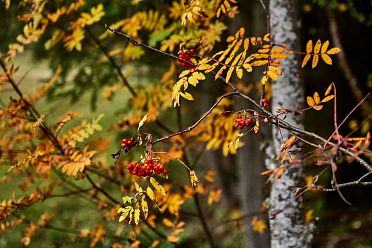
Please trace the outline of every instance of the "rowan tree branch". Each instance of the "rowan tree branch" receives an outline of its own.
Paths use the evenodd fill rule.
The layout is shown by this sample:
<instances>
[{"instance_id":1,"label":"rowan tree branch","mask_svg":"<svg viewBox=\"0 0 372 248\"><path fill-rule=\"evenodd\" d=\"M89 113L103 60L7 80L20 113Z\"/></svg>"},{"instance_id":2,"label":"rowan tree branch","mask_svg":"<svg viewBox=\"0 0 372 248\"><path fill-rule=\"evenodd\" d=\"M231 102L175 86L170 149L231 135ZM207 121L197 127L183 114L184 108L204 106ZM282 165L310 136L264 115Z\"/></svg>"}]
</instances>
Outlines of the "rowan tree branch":
<instances>
[{"instance_id":1,"label":"rowan tree branch","mask_svg":"<svg viewBox=\"0 0 372 248\"><path fill-rule=\"evenodd\" d=\"M270 112L250 97L244 94L237 89L233 84L229 82L223 77L219 76L218 78L228 85L232 90L232 92L222 95L212 107L196 122L188 128L182 131L177 132L156 140L151 144L155 144L170 138L184 133L189 132L195 128L201 121L207 117L223 98L228 97L234 95L238 95L252 103L253 105L263 113L266 114L271 124L276 125L287 130L292 131L298 134L314 138L322 142L323 143L327 143L327 140L320 136L314 133L303 130L292 125ZM174 55L160 50L147 45L124 33L110 28L105 24L105 28L113 33L119 35L128 39L135 45L142 46L152 51L185 63L190 65L195 66L194 64L188 61L182 59ZM365 160L357 156L351 151L345 148L339 147L338 149L344 153L348 155L353 157L357 162L365 167L368 171L372 171L372 166L368 164ZM329 145L334 147L339 145L332 142L328 142L328 146Z\"/></svg>"}]
</instances>

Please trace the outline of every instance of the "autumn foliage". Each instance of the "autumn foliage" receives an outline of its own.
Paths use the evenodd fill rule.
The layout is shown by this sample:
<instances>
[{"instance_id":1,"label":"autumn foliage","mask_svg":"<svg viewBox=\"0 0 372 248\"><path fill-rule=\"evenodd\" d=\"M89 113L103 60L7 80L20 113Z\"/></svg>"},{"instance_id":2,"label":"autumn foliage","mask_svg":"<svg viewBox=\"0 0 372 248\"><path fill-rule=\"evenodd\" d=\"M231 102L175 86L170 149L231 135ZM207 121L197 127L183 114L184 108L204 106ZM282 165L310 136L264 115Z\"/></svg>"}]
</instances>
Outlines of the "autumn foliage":
<instances>
[{"instance_id":1,"label":"autumn foliage","mask_svg":"<svg viewBox=\"0 0 372 248\"><path fill-rule=\"evenodd\" d=\"M210 164L203 163L203 151L220 150L224 157L237 154L244 145L241 138L252 133L259 139L263 128L274 125L292 132L291 136L283 141L280 153L275 155L275 162L280 166L262 172L268 183L279 178L290 167L299 163L292 154L301 152L294 145L303 144L309 154L316 154L317 158L308 165L335 173L341 160L346 160L354 166L362 166L371 174L372 167L365 157L370 155L370 132L345 136L338 131L342 123L334 122L334 133L327 138L294 127L285 121L286 115L303 115L307 112L336 106L337 92L333 82L320 82L323 90L307 96L307 107L300 109L270 109L271 83L282 76L281 66L284 60L301 59L303 68L310 63L314 71L321 60L330 66L341 49L332 46L330 41L308 41L303 51L294 51L285 44L276 44L268 33L250 37L243 26L226 37L229 21L238 15L238 4L236 0L213 1L171 1L163 6L164 10L146 6L140 1L124 1L117 6L91 1L76 0L72 1L21 1L17 4L6 0L1 3L4 12L16 13L12 21L17 22L17 33L1 53L0 92L0 141L1 185L8 185L8 194L2 194L0 201L0 235L16 231L22 236L19 242L27 246L40 239L38 232L56 232L69 237L66 242L85 242L85 246L126 247L175 247L182 244L189 245L199 237L213 245L214 234L222 240L232 237L225 246L236 247L238 235L228 233L230 222L219 221L220 218L242 220L239 209L225 211L219 207L223 191L215 180L219 176ZM18 59L33 48L50 58L52 73L38 88L27 88L27 74L23 76L18 73ZM188 108L200 104L200 90L205 80L220 85L223 90L206 111L196 118L187 114ZM61 110L45 107L45 101L60 101L60 106L78 102L89 93L93 110L105 102L111 107L87 117L73 107ZM307 191L338 191L347 184L318 183L322 173L308 177L306 185L300 185L292 192L300 199ZM268 205L263 203L261 212L253 215L250 225L259 236L267 230L268 224L262 214L275 218L280 212L271 213ZM246 74L257 72L260 78L256 84L245 83ZM238 110L234 108L237 98L247 101L246 108ZM118 13L114 8L131 9L130 14ZM146 84L136 79L146 72ZM120 99L120 104L110 104L111 99ZM313 217L308 213L307 222L313 221ZM361 179L354 184L368 184ZM155 63L147 58L155 58Z\"/></svg>"}]
</instances>

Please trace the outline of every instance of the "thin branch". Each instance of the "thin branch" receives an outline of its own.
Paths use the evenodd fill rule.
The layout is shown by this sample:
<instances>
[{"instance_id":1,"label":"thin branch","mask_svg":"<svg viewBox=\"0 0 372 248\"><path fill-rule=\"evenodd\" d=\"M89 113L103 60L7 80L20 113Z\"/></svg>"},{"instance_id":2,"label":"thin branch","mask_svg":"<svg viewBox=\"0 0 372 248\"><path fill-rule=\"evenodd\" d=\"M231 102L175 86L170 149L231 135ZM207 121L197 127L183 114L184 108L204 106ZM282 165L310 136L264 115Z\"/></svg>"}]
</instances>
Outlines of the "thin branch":
<instances>
[{"instance_id":1,"label":"thin branch","mask_svg":"<svg viewBox=\"0 0 372 248\"><path fill-rule=\"evenodd\" d=\"M151 144L154 144L166 140L170 138L190 131L196 127L202 120L208 116L208 115L219 102L222 98L227 97L233 95L238 95L249 101L269 118L271 123L278 126L305 136L312 137L325 143L328 141L320 136L314 133L303 130L299 128L293 126L284 120L279 118L267 110L262 106L248 96L240 92L233 84L229 82L223 77L219 76L218 78L227 84L231 88L233 92L228 93L221 96L218 100L198 121L188 128L182 131L177 132L156 140ZM126 34L116 30L110 29L105 23L105 28L112 32L116 34L124 37L130 40L133 44L137 45L142 46L150 50L194 66L194 64L188 61L181 59L175 55L164 52L150 46L141 42ZM372 166L368 164L365 160L357 156L351 151L347 149L340 147L339 150L348 155L353 157L357 162L365 167L368 171L372 171ZM327 143L332 146L336 146L338 145L332 142Z\"/></svg>"},{"instance_id":2,"label":"thin branch","mask_svg":"<svg viewBox=\"0 0 372 248\"><path fill-rule=\"evenodd\" d=\"M175 136L188 132L192 131L195 128L207 117L220 102L223 99L227 97L229 97L233 95L237 95L237 93L235 92L229 92L231 93L227 93L218 98L218 100L211 106L209 110L202 115L193 125L188 127L188 128L178 132L173 133L169 135L158 139L152 142L152 144L155 144L162 141L167 140Z\"/></svg>"},{"instance_id":3,"label":"thin branch","mask_svg":"<svg viewBox=\"0 0 372 248\"><path fill-rule=\"evenodd\" d=\"M211 247L212 248L216 247L214 243L214 240L212 235L210 231L206 221L203 213L202 210L200 203L198 194L194 194L194 200L198 215L203 227L204 231L206 234L208 240Z\"/></svg>"},{"instance_id":4,"label":"thin branch","mask_svg":"<svg viewBox=\"0 0 372 248\"><path fill-rule=\"evenodd\" d=\"M351 186L372 186L372 182L362 182L363 179L372 174L372 172L369 172L359 178L358 180L350 182L338 184L338 188L341 188ZM336 191L336 188L321 188L317 187L318 190L328 192Z\"/></svg>"},{"instance_id":5,"label":"thin branch","mask_svg":"<svg viewBox=\"0 0 372 248\"><path fill-rule=\"evenodd\" d=\"M354 96L357 101L361 101L363 96L363 92L359 85L357 78L352 71L349 63L346 57L344 52L338 55L337 57L341 71L346 79L351 89ZM326 12L328 17L330 32L333 41L336 47L338 47L344 51L344 49L341 41L338 27L336 19L331 9L327 8ZM371 113L371 106L366 102L364 102L361 107L363 115L366 116Z\"/></svg>"},{"instance_id":6,"label":"thin branch","mask_svg":"<svg viewBox=\"0 0 372 248\"><path fill-rule=\"evenodd\" d=\"M109 54L105 47L101 44L100 40L95 36L89 28L86 28L87 32L99 48L104 54L111 64L112 66L116 71L118 75L124 84L129 90L132 95L135 96L136 96L136 92L135 91L129 83L125 76L123 74L120 67L117 65L113 58Z\"/></svg>"},{"instance_id":7,"label":"thin branch","mask_svg":"<svg viewBox=\"0 0 372 248\"><path fill-rule=\"evenodd\" d=\"M182 59L177 56L173 55L174 54L167 53L155 48L148 45L139 41L125 33L121 32L117 30L111 29L106 23L104 28L115 34L122 36L131 41L134 45L139 46L141 46L147 49L163 55L174 59L181 62L185 63L191 66L195 66L194 64L187 60Z\"/></svg>"}]
</instances>

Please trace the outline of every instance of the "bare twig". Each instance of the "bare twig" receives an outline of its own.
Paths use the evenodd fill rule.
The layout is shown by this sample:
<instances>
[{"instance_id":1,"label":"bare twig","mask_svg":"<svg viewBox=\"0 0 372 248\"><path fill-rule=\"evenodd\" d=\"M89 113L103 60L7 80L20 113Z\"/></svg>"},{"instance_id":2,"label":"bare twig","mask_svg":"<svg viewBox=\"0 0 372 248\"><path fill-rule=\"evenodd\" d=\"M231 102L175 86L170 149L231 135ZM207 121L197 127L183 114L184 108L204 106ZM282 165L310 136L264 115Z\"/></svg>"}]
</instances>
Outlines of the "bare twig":
<instances>
[{"instance_id":1,"label":"bare twig","mask_svg":"<svg viewBox=\"0 0 372 248\"><path fill-rule=\"evenodd\" d=\"M169 139L175 136L180 135L184 133L189 132L199 125L213 110L220 102L223 99L227 97L229 97L233 95L237 95L237 93L235 92L231 92L223 95L211 106L209 110L202 115L193 125L188 127L188 128L181 131L176 132L164 137L158 139L152 142L152 144L156 144L156 143L164 141Z\"/></svg>"},{"instance_id":2,"label":"bare twig","mask_svg":"<svg viewBox=\"0 0 372 248\"><path fill-rule=\"evenodd\" d=\"M109 54L105 47L101 44L100 40L92 33L88 27L87 30L86 28L88 34L93 40L99 48L104 54L111 64L112 66L115 70L125 86L129 89L130 93L134 96L136 96L136 93L126 78L123 74L120 67L117 64L114 60Z\"/></svg>"},{"instance_id":3,"label":"bare twig","mask_svg":"<svg viewBox=\"0 0 372 248\"><path fill-rule=\"evenodd\" d=\"M357 78L352 71L344 52L341 52L337 57L341 71L346 79L351 89L354 96L357 101L361 101L363 97L363 92L359 85ZM329 23L330 33L335 46L339 48L344 51L340 36L336 19L331 9L327 8L326 12L328 17ZM371 112L371 108L369 104L363 101L361 108L364 116L368 116Z\"/></svg>"}]
</instances>

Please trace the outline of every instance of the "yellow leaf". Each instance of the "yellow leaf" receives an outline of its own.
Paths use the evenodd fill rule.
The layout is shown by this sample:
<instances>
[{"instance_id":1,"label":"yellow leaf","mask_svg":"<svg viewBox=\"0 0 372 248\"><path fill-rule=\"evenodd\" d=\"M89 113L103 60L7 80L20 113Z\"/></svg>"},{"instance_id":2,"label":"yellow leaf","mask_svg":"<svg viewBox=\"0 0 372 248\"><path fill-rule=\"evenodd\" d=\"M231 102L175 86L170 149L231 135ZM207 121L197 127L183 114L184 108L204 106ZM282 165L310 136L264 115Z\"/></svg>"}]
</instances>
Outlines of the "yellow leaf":
<instances>
[{"instance_id":1,"label":"yellow leaf","mask_svg":"<svg viewBox=\"0 0 372 248\"><path fill-rule=\"evenodd\" d=\"M310 107L312 107L316 104L315 103L312 97L308 96L307 97L307 102Z\"/></svg>"},{"instance_id":2,"label":"yellow leaf","mask_svg":"<svg viewBox=\"0 0 372 248\"><path fill-rule=\"evenodd\" d=\"M321 46L321 41L318 39L314 47L314 53L317 54L319 53Z\"/></svg>"},{"instance_id":3,"label":"yellow leaf","mask_svg":"<svg viewBox=\"0 0 372 248\"><path fill-rule=\"evenodd\" d=\"M166 193L163 187L159 184L155 178L151 177L150 178L150 182L157 192L158 191L161 195L166 196Z\"/></svg>"},{"instance_id":4,"label":"yellow leaf","mask_svg":"<svg viewBox=\"0 0 372 248\"><path fill-rule=\"evenodd\" d=\"M184 70L184 72L183 70L179 76L179 78L182 78L189 74L191 71L189 70Z\"/></svg>"},{"instance_id":5,"label":"yellow leaf","mask_svg":"<svg viewBox=\"0 0 372 248\"><path fill-rule=\"evenodd\" d=\"M132 199L132 197L126 196L122 198L122 200L124 204L129 203L131 203Z\"/></svg>"},{"instance_id":6,"label":"yellow leaf","mask_svg":"<svg viewBox=\"0 0 372 248\"><path fill-rule=\"evenodd\" d=\"M230 67L228 71L227 72L226 76L226 80L228 83L230 79L233 71L234 71L235 68L234 67Z\"/></svg>"},{"instance_id":7,"label":"yellow leaf","mask_svg":"<svg viewBox=\"0 0 372 248\"><path fill-rule=\"evenodd\" d=\"M322 54L326 53L327 50L329 45L329 41L327 40L328 41L324 42L321 48L321 54Z\"/></svg>"},{"instance_id":8,"label":"yellow leaf","mask_svg":"<svg viewBox=\"0 0 372 248\"><path fill-rule=\"evenodd\" d=\"M269 33L265 34L265 35L263 39L264 41L269 42L270 42L270 33Z\"/></svg>"},{"instance_id":9,"label":"yellow leaf","mask_svg":"<svg viewBox=\"0 0 372 248\"><path fill-rule=\"evenodd\" d=\"M253 230L254 231L263 234L267 227L267 225L264 220L260 219L256 216L255 215L252 219L251 224L251 226Z\"/></svg>"},{"instance_id":10,"label":"yellow leaf","mask_svg":"<svg viewBox=\"0 0 372 248\"><path fill-rule=\"evenodd\" d=\"M268 60L257 60L253 62L252 61L251 66L262 66L268 63Z\"/></svg>"},{"instance_id":11,"label":"yellow leaf","mask_svg":"<svg viewBox=\"0 0 372 248\"><path fill-rule=\"evenodd\" d=\"M138 125L138 132L140 129L146 121L148 116L148 114L146 114L141 120Z\"/></svg>"},{"instance_id":12,"label":"yellow leaf","mask_svg":"<svg viewBox=\"0 0 372 248\"><path fill-rule=\"evenodd\" d=\"M226 42L229 43L235 40L235 37L233 36L229 36L228 38L227 36Z\"/></svg>"},{"instance_id":13,"label":"yellow leaf","mask_svg":"<svg viewBox=\"0 0 372 248\"><path fill-rule=\"evenodd\" d=\"M330 84L325 92L325 96L327 96L330 92L332 89L333 85L331 84Z\"/></svg>"},{"instance_id":14,"label":"yellow leaf","mask_svg":"<svg viewBox=\"0 0 372 248\"><path fill-rule=\"evenodd\" d=\"M140 209L137 207L134 212L134 221L136 225L139 223L140 215Z\"/></svg>"},{"instance_id":15,"label":"yellow leaf","mask_svg":"<svg viewBox=\"0 0 372 248\"><path fill-rule=\"evenodd\" d=\"M205 78L204 74L200 72L195 72L191 75L196 77L196 79L200 80L204 80Z\"/></svg>"},{"instance_id":16,"label":"yellow leaf","mask_svg":"<svg viewBox=\"0 0 372 248\"><path fill-rule=\"evenodd\" d=\"M187 81L192 85L195 87L199 82L197 78L195 77L197 76L191 75L193 76L189 77Z\"/></svg>"},{"instance_id":17,"label":"yellow leaf","mask_svg":"<svg viewBox=\"0 0 372 248\"><path fill-rule=\"evenodd\" d=\"M311 210L308 210L305 214L305 221L307 222L311 222L313 219L313 212L315 211Z\"/></svg>"},{"instance_id":18,"label":"yellow leaf","mask_svg":"<svg viewBox=\"0 0 372 248\"><path fill-rule=\"evenodd\" d=\"M145 196L143 196L142 199L141 203L142 209L143 215L144 213L144 218L146 219L148 215L148 205L146 199L145 201Z\"/></svg>"},{"instance_id":19,"label":"yellow leaf","mask_svg":"<svg viewBox=\"0 0 372 248\"><path fill-rule=\"evenodd\" d=\"M208 202L207 200L208 205L210 205L214 203L218 203L219 202L221 197L222 191L221 189L215 189L211 191L208 197Z\"/></svg>"},{"instance_id":20,"label":"yellow leaf","mask_svg":"<svg viewBox=\"0 0 372 248\"><path fill-rule=\"evenodd\" d=\"M307 42L306 49L306 53L309 54L312 52L313 46L312 40L310 40Z\"/></svg>"},{"instance_id":21,"label":"yellow leaf","mask_svg":"<svg viewBox=\"0 0 372 248\"><path fill-rule=\"evenodd\" d=\"M215 80L220 77L223 72L227 67L226 66L222 66L216 74L215 76Z\"/></svg>"},{"instance_id":22,"label":"yellow leaf","mask_svg":"<svg viewBox=\"0 0 372 248\"><path fill-rule=\"evenodd\" d=\"M321 54L321 57L326 64L331 65L332 65L332 60L330 56L326 54Z\"/></svg>"},{"instance_id":23,"label":"yellow leaf","mask_svg":"<svg viewBox=\"0 0 372 248\"><path fill-rule=\"evenodd\" d=\"M323 108L323 105L315 105L311 107L314 108L314 109L319 111L320 110Z\"/></svg>"},{"instance_id":24,"label":"yellow leaf","mask_svg":"<svg viewBox=\"0 0 372 248\"><path fill-rule=\"evenodd\" d=\"M137 192L143 192L143 190L139 185L139 184L135 182L135 188Z\"/></svg>"},{"instance_id":25,"label":"yellow leaf","mask_svg":"<svg viewBox=\"0 0 372 248\"><path fill-rule=\"evenodd\" d=\"M184 98L191 101L194 100L192 95L190 93L186 92L185 93L181 92L180 91L180 95Z\"/></svg>"},{"instance_id":26,"label":"yellow leaf","mask_svg":"<svg viewBox=\"0 0 372 248\"><path fill-rule=\"evenodd\" d=\"M245 63L244 65L243 63L243 66L246 70L248 72L252 72L252 67L249 63Z\"/></svg>"},{"instance_id":27,"label":"yellow leaf","mask_svg":"<svg viewBox=\"0 0 372 248\"><path fill-rule=\"evenodd\" d=\"M165 218L162 220L164 225L167 227L173 227L174 225L172 221L167 218Z\"/></svg>"},{"instance_id":28,"label":"yellow leaf","mask_svg":"<svg viewBox=\"0 0 372 248\"><path fill-rule=\"evenodd\" d=\"M190 180L193 187L195 189L197 188L199 183L198 179L194 170L192 170L189 172L190 178Z\"/></svg>"},{"instance_id":29,"label":"yellow leaf","mask_svg":"<svg viewBox=\"0 0 372 248\"><path fill-rule=\"evenodd\" d=\"M151 244L149 248L156 248L160 243L160 241L158 240L154 240L152 244Z\"/></svg>"},{"instance_id":30,"label":"yellow leaf","mask_svg":"<svg viewBox=\"0 0 372 248\"><path fill-rule=\"evenodd\" d=\"M146 192L149 198L153 201L154 201L155 197L155 195L153 191L150 187L147 187L147 188Z\"/></svg>"},{"instance_id":31,"label":"yellow leaf","mask_svg":"<svg viewBox=\"0 0 372 248\"><path fill-rule=\"evenodd\" d=\"M271 70L270 69L267 73L269 77L273 79L274 80L278 80L278 76L280 76L273 71Z\"/></svg>"},{"instance_id":32,"label":"yellow leaf","mask_svg":"<svg viewBox=\"0 0 372 248\"><path fill-rule=\"evenodd\" d=\"M303 60L302 64L302 68L305 67L311 56L310 54L306 54Z\"/></svg>"},{"instance_id":33,"label":"yellow leaf","mask_svg":"<svg viewBox=\"0 0 372 248\"><path fill-rule=\"evenodd\" d=\"M179 241L181 239L178 237L174 236L170 235L172 236L167 236L167 240L170 242L174 243Z\"/></svg>"},{"instance_id":34,"label":"yellow leaf","mask_svg":"<svg viewBox=\"0 0 372 248\"><path fill-rule=\"evenodd\" d=\"M241 79L243 75L243 69L242 71L241 67L237 67L236 69L236 73L238 78Z\"/></svg>"},{"instance_id":35,"label":"yellow leaf","mask_svg":"<svg viewBox=\"0 0 372 248\"><path fill-rule=\"evenodd\" d=\"M320 102L320 98L318 93L316 92L315 92L313 97L315 102L315 104L321 103Z\"/></svg>"},{"instance_id":36,"label":"yellow leaf","mask_svg":"<svg viewBox=\"0 0 372 248\"><path fill-rule=\"evenodd\" d=\"M245 51L248 50L249 46L249 39L247 38L244 39L243 47Z\"/></svg>"},{"instance_id":37,"label":"yellow leaf","mask_svg":"<svg viewBox=\"0 0 372 248\"><path fill-rule=\"evenodd\" d=\"M122 222L128 215L132 209L132 207L130 206L126 206L128 207L118 209L122 212L122 213L119 219L119 222Z\"/></svg>"},{"instance_id":38,"label":"yellow leaf","mask_svg":"<svg viewBox=\"0 0 372 248\"><path fill-rule=\"evenodd\" d=\"M312 68L315 68L317 66L319 58L319 55L314 55L313 58L312 64Z\"/></svg>"},{"instance_id":39,"label":"yellow leaf","mask_svg":"<svg viewBox=\"0 0 372 248\"><path fill-rule=\"evenodd\" d=\"M334 48L333 48L327 51L327 54L332 55L339 53L341 50L342 49L336 47Z\"/></svg>"},{"instance_id":40,"label":"yellow leaf","mask_svg":"<svg viewBox=\"0 0 372 248\"><path fill-rule=\"evenodd\" d=\"M334 95L329 95L327 96L320 102L324 103L329 101L333 99L334 97Z\"/></svg>"}]
</instances>

